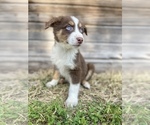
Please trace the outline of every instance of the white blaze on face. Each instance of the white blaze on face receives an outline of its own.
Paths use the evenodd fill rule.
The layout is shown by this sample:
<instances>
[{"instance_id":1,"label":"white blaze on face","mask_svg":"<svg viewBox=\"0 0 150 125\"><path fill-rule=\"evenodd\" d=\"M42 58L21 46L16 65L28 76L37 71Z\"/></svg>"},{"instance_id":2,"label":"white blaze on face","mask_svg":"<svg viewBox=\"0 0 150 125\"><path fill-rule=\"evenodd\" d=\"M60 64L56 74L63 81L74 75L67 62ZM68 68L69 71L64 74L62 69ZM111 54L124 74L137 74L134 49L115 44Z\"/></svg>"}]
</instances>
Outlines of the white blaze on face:
<instances>
[{"instance_id":1,"label":"white blaze on face","mask_svg":"<svg viewBox=\"0 0 150 125\"><path fill-rule=\"evenodd\" d=\"M74 46L79 45L77 39L78 38L82 38L84 42L83 34L79 31L79 26L78 28L79 21L76 17L72 16L71 17L71 18L75 24L74 29L74 30L70 35L68 38L68 40L67 40L70 45L76 45Z\"/></svg>"}]
</instances>

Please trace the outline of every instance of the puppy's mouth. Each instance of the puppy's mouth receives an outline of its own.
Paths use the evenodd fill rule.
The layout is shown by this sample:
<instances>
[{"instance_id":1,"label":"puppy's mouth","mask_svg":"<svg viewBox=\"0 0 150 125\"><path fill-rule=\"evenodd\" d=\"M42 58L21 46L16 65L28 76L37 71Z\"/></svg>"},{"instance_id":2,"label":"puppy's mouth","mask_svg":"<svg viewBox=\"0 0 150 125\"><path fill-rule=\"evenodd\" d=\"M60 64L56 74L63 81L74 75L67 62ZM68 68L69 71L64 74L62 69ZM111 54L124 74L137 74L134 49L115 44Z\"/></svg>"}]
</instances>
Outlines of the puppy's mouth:
<instances>
[{"instance_id":1,"label":"puppy's mouth","mask_svg":"<svg viewBox=\"0 0 150 125\"><path fill-rule=\"evenodd\" d=\"M74 44L72 45L67 42L66 42L68 45L76 47L80 47L82 45L80 44Z\"/></svg>"},{"instance_id":2,"label":"puppy's mouth","mask_svg":"<svg viewBox=\"0 0 150 125\"><path fill-rule=\"evenodd\" d=\"M77 45L72 45L75 47L80 47L81 44Z\"/></svg>"},{"instance_id":3,"label":"puppy's mouth","mask_svg":"<svg viewBox=\"0 0 150 125\"><path fill-rule=\"evenodd\" d=\"M82 45L80 44L75 44L71 46L77 47L80 47Z\"/></svg>"}]
</instances>

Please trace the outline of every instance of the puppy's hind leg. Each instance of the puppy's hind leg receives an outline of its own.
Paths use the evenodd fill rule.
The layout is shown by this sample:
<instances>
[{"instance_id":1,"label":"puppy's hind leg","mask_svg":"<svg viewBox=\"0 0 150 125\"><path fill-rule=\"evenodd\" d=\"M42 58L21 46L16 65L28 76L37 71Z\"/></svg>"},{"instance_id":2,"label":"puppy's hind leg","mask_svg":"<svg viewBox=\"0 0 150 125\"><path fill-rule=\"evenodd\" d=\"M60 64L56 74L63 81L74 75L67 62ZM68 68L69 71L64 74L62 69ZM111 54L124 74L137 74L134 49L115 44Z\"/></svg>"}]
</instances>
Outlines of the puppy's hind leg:
<instances>
[{"instance_id":1,"label":"puppy's hind leg","mask_svg":"<svg viewBox=\"0 0 150 125\"><path fill-rule=\"evenodd\" d=\"M54 70L54 73L53 78L50 82L46 83L46 86L49 88L53 86L56 86L58 83L60 78L60 74L58 70Z\"/></svg>"},{"instance_id":2,"label":"puppy's hind leg","mask_svg":"<svg viewBox=\"0 0 150 125\"><path fill-rule=\"evenodd\" d=\"M88 63L87 66L87 70L88 68L86 76L83 82L82 83L82 84L85 88L90 89L90 85L88 81L90 80L95 70L95 68L93 64L92 63Z\"/></svg>"}]
</instances>

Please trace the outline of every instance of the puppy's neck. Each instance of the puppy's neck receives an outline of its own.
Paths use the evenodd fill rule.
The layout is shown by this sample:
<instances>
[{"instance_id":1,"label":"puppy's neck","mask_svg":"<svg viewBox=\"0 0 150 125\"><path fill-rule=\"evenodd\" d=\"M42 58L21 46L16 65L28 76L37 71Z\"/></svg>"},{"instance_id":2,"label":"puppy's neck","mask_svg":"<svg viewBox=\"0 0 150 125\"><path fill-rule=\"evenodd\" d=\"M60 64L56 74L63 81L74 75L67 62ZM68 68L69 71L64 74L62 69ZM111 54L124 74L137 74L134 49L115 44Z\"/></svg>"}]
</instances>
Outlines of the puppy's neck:
<instances>
[{"instance_id":1,"label":"puppy's neck","mask_svg":"<svg viewBox=\"0 0 150 125\"><path fill-rule=\"evenodd\" d=\"M76 65L75 64L74 60L76 60L77 55L79 52L80 51L76 48L66 44L55 42L55 43L52 49L51 54L51 59L52 63L56 65L58 68L58 69L62 69L67 68L68 69L74 69ZM63 70L62 70L62 74L63 72Z\"/></svg>"},{"instance_id":2,"label":"puppy's neck","mask_svg":"<svg viewBox=\"0 0 150 125\"><path fill-rule=\"evenodd\" d=\"M65 43L55 41L54 47L55 47L61 50L62 51L77 51L78 53L79 49L78 47L75 47Z\"/></svg>"}]
</instances>

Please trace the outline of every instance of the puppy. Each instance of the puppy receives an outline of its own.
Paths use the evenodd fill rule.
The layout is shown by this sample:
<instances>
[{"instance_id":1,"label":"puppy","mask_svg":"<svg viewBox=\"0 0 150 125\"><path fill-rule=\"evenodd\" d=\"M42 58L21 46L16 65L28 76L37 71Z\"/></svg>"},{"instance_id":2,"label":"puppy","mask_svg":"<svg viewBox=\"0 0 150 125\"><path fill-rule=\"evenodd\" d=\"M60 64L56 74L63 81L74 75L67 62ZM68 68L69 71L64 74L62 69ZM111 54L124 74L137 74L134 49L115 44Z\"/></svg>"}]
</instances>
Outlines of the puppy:
<instances>
[{"instance_id":1,"label":"puppy","mask_svg":"<svg viewBox=\"0 0 150 125\"><path fill-rule=\"evenodd\" d=\"M76 17L72 16L62 16L58 17L54 17L45 24L45 29L46 29L52 26L54 35L55 43L52 49L51 56L51 60L52 62L55 66L53 78L51 81L46 84L47 87L51 87L57 85L60 79L60 75L68 81L70 85L69 90L68 97L65 103L66 107L73 107L77 105L78 103L78 97L80 85L81 84L86 88L90 89L90 85L88 82L92 76L94 72L94 65L90 63L86 64L84 59L79 50L79 48L84 41L84 37L83 34L87 34L87 30L84 24L79 21Z\"/></svg>"}]
</instances>

